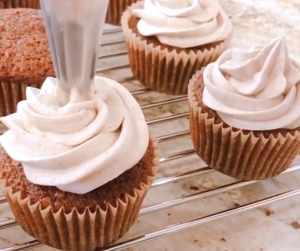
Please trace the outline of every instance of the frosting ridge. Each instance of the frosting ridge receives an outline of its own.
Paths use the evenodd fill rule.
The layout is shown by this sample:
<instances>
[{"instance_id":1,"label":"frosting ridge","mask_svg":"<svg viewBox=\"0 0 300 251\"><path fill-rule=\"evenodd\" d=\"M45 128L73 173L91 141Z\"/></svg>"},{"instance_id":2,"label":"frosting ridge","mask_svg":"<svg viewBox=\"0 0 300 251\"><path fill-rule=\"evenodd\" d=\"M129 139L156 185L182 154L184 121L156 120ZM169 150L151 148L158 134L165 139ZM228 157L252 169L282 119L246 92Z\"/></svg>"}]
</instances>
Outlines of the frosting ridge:
<instances>
[{"instance_id":1,"label":"frosting ridge","mask_svg":"<svg viewBox=\"0 0 300 251\"><path fill-rule=\"evenodd\" d=\"M149 138L149 131L142 111L139 105L126 88L114 81L100 77L95 77L94 96L93 100L78 102L65 102L63 95L59 95L60 91L58 81L53 78L47 78L40 90L32 87L27 87L26 94L27 99L18 104L16 113L1 118L2 122L10 129L0 137L0 143L12 159L21 163L28 180L35 184L47 186L55 186L64 191L81 194L91 191L115 178L134 166L143 156L148 146Z\"/></svg>"},{"instance_id":2,"label":"frosting ridge","mask_svg":"<svg viewBox=\"0 0 300 251\"><path fill-rule=\"evenodd\" d=\"M144 9L134 9L132 14L140 18L137 28L142 35L147 36L156 36L161 43L181 48L190 48L224 40L230 36L232 29L232 24L217 0L183 0L179 1L169 0L145 0L144 5Z\"/></svg>"},{"instance_id":3,"label":"frosting ridge","mask_svg":"<svg viewBox=\"0 0 300 251\"><path fill-rule=\"evenodd\" d=\"M203 94L203 101L205 105L217 112L220 117L226 124L240 129L251 130L271 130L283 128L290 129L294 129L300 126L300 66L292 59L289 56L284 37L280 37L275 39L265 46L258 46L247 49L230 49L224 52L216 62L208 65L204 71L203 76L205 86Z\"/></svg>"}]
</instances>

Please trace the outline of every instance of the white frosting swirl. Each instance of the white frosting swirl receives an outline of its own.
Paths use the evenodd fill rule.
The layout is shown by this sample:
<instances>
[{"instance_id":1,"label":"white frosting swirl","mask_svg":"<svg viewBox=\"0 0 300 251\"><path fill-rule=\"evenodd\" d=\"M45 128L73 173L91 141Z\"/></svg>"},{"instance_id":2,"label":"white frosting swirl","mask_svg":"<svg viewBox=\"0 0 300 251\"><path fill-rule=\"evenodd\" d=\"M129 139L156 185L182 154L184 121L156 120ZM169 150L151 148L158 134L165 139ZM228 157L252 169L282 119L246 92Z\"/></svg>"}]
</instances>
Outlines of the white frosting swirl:
<instances>
[{"instance_id":1,"label":"white frosting swirl","mask_svg":"<svg viewBox=\"0 0 300 251\"><path fill-rule=\"evenodd\" d=\"M25 174L28 180L35 184L47 186L55 186L64 191L80 194L84 194L97 188L115 178L138 163L146 151L149 141L149 131L143 113L139 105L126 88L116 82L102 77L95 77L94 99L89 101L63 104L61 102L64 98L60 93L57 80L49 77L44 83L41 90L27 86L26 94L27 100L18 103L17 113L1 118L1 120L10 130L0 137L0 142L10 157L23 165Z\"/></svg>"},{"instance_id":2,"label":"white frosting swirl","mask_svg":"<svg viewBox=\"0 0 300 251\"><path fill-rule=\"evenodd\" d=\"M145 0L144 9L135 9L132 14L140 18L137 26L140 33L144 36L156 36L162 44L164 44L181 48L187 48L199 46L215 42L223 41L231 35L232 29L232 24L217 0L149 0Z\"/></svg>"},{"instance_id":3,"label":"white frosting swirl","mask_svg":"<svg viewBox=\"0 0 300 251\"><path fill-rule=\"evenodd\" d=\"M204 104L217 112L221 119L230 126L247 130L270 130L283 128L290 129L294 129L300 126L300 66L293 60L289 56L283 36L274 40L265 46L255 47L248 49L230 49L224 52L216 62L208 65L203 74L205 86L203 97Z\"/></svg>"}]
</instances>

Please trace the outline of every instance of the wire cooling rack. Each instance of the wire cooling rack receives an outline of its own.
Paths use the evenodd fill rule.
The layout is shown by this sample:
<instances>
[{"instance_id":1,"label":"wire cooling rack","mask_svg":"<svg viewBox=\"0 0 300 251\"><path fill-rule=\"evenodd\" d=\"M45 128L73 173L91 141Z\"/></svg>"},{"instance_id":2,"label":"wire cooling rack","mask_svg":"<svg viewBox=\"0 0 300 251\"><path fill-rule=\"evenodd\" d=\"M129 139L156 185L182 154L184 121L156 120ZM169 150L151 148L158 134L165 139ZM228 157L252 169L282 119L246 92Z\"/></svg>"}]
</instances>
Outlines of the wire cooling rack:
<instances>
[{"instance_id":1,"label":"wire cooling rack","mask_svg":"<svg viewBox=\"0 0 300 251\"><path fill-rule=\"evenodd\" d=\"M198 226L209 223L250 210L292 197L300 194L300 187L283 192L278 192L274 195L243 205L238 205L234 208L208 215L192 220L171 225L160 230L152 231L142 235L138 235L125 241L120 242L102 250L109 251L122 250L142 243L186 230ZM126 56L127 52L124 46L124 39L120 36L114 36L121 33L121 28L107 28L104 32L104 42L102 42L102 48L103 54L99 56L99 61L112 61L114 65L104 64L96 71L101 75L106 76L105 72L128 70L128 61L124 62L116 58ZM219 186L190 195L184 196L178 199L172 199L153 205L143 207L139 214L139 217L151 214L174 207L182 205L205 198L251 185L259 181L234 181L228 184ZM152 185L152 189L161 186L210 173L215 173L208 167L202 167L188 171L169 176L156 179ZM141 105L144 111L158 108L165 105L169 105L187 101L187 96L182 96L176 97L166 96L166 99ZM170 162L176 160L191 158L195 153L194 149L190 148L173 153L162 155L160 162L161 164ZM148 120L149 125L159 126L163 123L173 123L174 120L188 117L187 109L183 112L176 113ZM172 142L181 137L189 137L189 132L188 127L183 130L174 133L162 135L158 137L159 145L167 141ZM16 251L34 249L43 245L35 240L2 249L0 251ZM17 225L15 219L11 219L0 222L0 230L6 230ZM145 88L140 87L130 92L135 96L148 94L157 95ZM300 170L300 161L293 164L285 173L291 173ZM125 85L134 79L129 76L117 81ZM104 48L122 45L118 51L111 50L109 51ZM3 195L0 199L0 204L8 203Z\"/></svg>"}]
</instances>

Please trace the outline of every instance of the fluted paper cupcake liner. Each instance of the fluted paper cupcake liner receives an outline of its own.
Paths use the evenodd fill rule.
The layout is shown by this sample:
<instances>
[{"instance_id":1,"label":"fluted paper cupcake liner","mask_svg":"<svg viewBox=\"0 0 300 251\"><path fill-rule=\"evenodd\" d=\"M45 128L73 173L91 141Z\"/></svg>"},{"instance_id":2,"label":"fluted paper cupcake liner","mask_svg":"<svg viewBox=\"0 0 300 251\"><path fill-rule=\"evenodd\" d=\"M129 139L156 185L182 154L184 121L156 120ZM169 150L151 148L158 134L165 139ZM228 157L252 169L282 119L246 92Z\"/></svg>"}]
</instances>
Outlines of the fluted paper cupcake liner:
<instances>
[{"instance_id":1,"label":"fluted paper cupcake liner","mask_svg":"<svg viewBox=\"0 0 300 251\"><path fill-rule=\"evenodd\" d=\"M245 133L241 130L235 130L231 127L225 127L223 123L216 123L214 118L209 118L207 113L204 112L197 101L196 94L197 90L194 85L195 82L204 71L199 71L193 77L190 82L188 90L189 108L190 108L189 117L191 137L197 154L210 167L222 173L235 178L243 180L258 180L272 178L285 171L291 164L297 155L300 149L300 132L297 130L293 130L285 135L279 133L275 135L271 134L267 137L261 135L256 137L253 132Z\"/></svg>"},{"instance_id":2,"label":"fluted paper cupcake liner","mask_svg":"<svg viewBox=\"0 0 300 251\"><path fill-rule=\"evenodd\" d=\"M40 9L40 1L38 0L4 0L0 0L0 9L15 8L25 8Z\"/></svg>"},{"instance_id":3,"label":"fluted paper cupcake liner","mask_svg":"<svg viewBox=\"0 0 300 251\"><path fill-rule=\"evenodd\" d=\"M139 187L135 187L133 195L126 194L122 200L118 199L114 205L108 204L105 211L99 205L93 213L87 208L83 213L79 213L77 209L73 209L71 213L65 214L63 207L55 213L52 207L42 208L41 201L33 204L28 197L22 199L20 190L14 193L12 187L5 186L5 180L2 180L2 188L14 215L17 221L24 230L26 232L44 244L58 249L69 250L88 251L107 246L120 238L126 234L137 218L142 203L153 181L158 168L158 155L156 142L152 140L155 151L153 163L152 174L148 178L147 183L140 183Z\"/></svg>"},{"instance_id":4,"label":"fluted paper cupcake liner","mask_svg":"<svg viewBox=\"0 0 300 251\"><path fill-rule=\"evenodd\" d=\"M179 53L174 50L170 51L166 48L148 43L140 38L129 26L129 21L132 16L132 11L135 9L139 9L143 8L144 4L143 2L138 2L129 7L124 13L122 17L121 23L127 46L130 65L133 74L138 81L145 86L155 91L169 94L178 95L187 94L187 88L189 81L194 73L211 62L216 61L219 56L228 46L232 37L230 33L227 39L215 46L202 51L198 50L197 53L190 51L188 54L184 51Z\"/></svg>"},{"instance_id":5,"label":"fluted paper cupcake liner","mask_svg":"<svg viewBox=\"0 0 300 251\"><path fill-rule=\"evenodd\" d=\"M6 81L8 82L0 81L0 117L13 113L16 111L17 105L19 101L26 99L26 87L29 86L37 88L41 88L43 81L38 82L34 83L16 82L14 82Z\"/></svg>"},{"instance_id":6,"label":"fluted paper cupcake liner","mask_svg":"<svg viewBox=\"0 0 300 251\"><path fill-rule=\"evenodd\" d=\"M128 7L134 3L135 3L139 0L109 0L108 8L105 22L109 24L116 25L118 25L119 26L121 22L121 18L123 13L127 8Z\"/></svg>"}]
</instances>

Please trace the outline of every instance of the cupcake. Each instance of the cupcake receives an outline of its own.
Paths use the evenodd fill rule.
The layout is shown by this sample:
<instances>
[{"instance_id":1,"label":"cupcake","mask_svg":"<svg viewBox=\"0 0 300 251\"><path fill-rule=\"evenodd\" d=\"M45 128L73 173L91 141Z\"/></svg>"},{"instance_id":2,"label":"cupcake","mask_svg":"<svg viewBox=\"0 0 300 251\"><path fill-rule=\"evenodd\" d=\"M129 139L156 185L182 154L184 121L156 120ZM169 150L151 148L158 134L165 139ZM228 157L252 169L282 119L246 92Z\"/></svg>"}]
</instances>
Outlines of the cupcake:
<instances>
[{"instance_id":1,"label":"cupcake","mask_svg":"<svg viewBox=\"0 0 300 251\"><path fill-rule=\"evenodd\" d=\"M190 81L188 95L190 111L190 130L193 143L197 154L212 168L232 177L243 180L258 180L271 178L281 173L287 169L297 155L300 149L300 66L289 56L284 38L280 37L263 46L256 46L249 49L230 49L224 52L216 62L210 64L203 70L197 72Z\"/></svg>"},{"instance_id":2,"label":"cupcake","mask_svg":"<svg viewBox=\"0 0 300 251\"><path fill-rule=\"evenodd\" d=\"M16 112L17 103L25 98L25 91L27 86L31 86L40 88L44 80L49 76L54 76L54 72L44 25L41 10L25 9L4 9L0 11L0 19L5 21L0 23L0 30L1 34L0 43L0 80L1 84L0 89L0 117Z\"/></svg>"},{"instance_id":3,"label":"cupcake","mask_svg":"<svg viewBox=\"0 0 300 251\"><path fill-rule=\"evenodd\" d=\"M38 0L0 0L0 9L15 8L25 8L40 9L40 1Z\"/></svg>"},{"instance_id":4,"label":"cupcake","mask_svg":"<svg viewBox=\"0 0 300 251\"><path fill-rule=\"evenodd\" d=\"M232 24L221 7L217 0L208 1L203 4L200 0L188 1L186 0L180 1L144 0L146 1L134 4L123 14L121 22L127 46L130 64L133 74L139 82L148 88L156 91L174 95L187 94L187 88L189 81L194 73L211 62L214 62L219 56L228 46L230 42L232 34Z\"/></svg>"},{"instance_id":5,"label":"cupcake","mask_svg":"<svg viewBox=\"0 0 300 251\"><path fill-rule=\"evenodd\" d=\"M4 149L0 153L0 176L4 193L15 216L18 223L27 233L43 243L57 249L87 251L104 247L114 242L125 234L137 218L142 202L148 191L158 168L157 145L155 140L149 136L148 128L140 106L127 89L114 81L100 77L95 77L94 99L88 101L65 104L63 92L59 88L57 80L53 78L47 78L41 89L26 87L26 100L19 102L16 113L1 118L2 122L10 129L0 137L0 142Z\"/></svg>"},{"instance_id":6,"label":"cupcake","mask_svg":"<svg viewBox=\"0 0 300 251\"><path fill-rule=\"evenodd\" d=\"M115 25L119 26L120 24L121 18L123 13L126 9L126 8L132 4L137 2L139 0L109 0L108 8L105 22L109 24Z\"/></svg>"}]
</instances>

